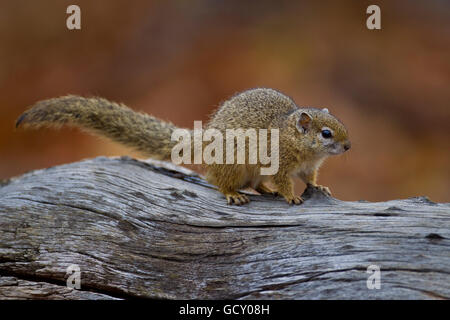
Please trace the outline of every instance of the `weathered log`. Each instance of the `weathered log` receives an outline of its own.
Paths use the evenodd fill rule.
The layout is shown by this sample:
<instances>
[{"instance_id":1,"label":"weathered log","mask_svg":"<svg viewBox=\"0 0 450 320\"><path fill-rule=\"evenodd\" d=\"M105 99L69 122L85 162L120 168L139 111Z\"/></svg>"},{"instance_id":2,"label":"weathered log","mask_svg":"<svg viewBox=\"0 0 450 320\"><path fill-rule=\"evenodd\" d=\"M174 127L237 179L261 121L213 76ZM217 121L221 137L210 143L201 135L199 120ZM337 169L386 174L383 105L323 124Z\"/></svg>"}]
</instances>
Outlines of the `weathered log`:
<instances>
[{"instance_id":1,"label":"weathered log","mask_svg":"<svg viewBox=\"0 0 450 320\"><path fill-rule=\"evenodd\" d=\"M309 188L303 196L309 200L299 206L289 206L283 199L270 196L250 195L251 203L244 206L228 206L222 195L195 173L163 162L101 157L95 159L34 171L1 183L0 190L0 298L91 299L125 298L214 299L429 299L450 298L450 203L434 203L423 197L374 203L364 202L343 202ZM81 290L66 288L67 266L77 264L81 271ZM380 267L380 289L368 289L367 281L370 274L366 270L372 264Z\"/></svg>"}]
</instances>

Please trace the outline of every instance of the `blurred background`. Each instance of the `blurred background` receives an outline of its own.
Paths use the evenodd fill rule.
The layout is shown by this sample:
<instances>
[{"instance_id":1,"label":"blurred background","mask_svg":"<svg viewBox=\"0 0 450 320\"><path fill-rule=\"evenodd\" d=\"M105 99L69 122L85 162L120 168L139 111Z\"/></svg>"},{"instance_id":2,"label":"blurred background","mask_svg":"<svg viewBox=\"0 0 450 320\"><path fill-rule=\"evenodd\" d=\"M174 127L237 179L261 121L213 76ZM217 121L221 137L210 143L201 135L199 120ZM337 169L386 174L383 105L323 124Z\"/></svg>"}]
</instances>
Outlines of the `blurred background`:
<instances>
[{"instance_id":1,"label":"blurred background","mask_svg":"<svg viewBox=\"0 0 450 320\"><path fill-rule=\"evenodd\" d=\"M104 155L140 155L114 143L91 136L76 129L15 130L14 122L21 113L38 100L69 94L98 95L146 112L184 127L192 127L194 119L205 121L219 103L240 90L256 87L273 87L292 97L299 106L326 107L346 124L351 136L352 148L348 153L328 159L320 171L319 183L329 186L336 197L346 200L364 200L376 201L425 195L434 201L450 202L450 1L278 1L184 0L172 1L42 0L38 1L0 0L0 180L32 170ZM71 31L66 28L66 7L74 3L81 7L81 31ZM366 29L366 8L371 4L380 5L382 31ZM297 180L297 191L303 190L304 184Z\"/></svg>"}]
</instances>

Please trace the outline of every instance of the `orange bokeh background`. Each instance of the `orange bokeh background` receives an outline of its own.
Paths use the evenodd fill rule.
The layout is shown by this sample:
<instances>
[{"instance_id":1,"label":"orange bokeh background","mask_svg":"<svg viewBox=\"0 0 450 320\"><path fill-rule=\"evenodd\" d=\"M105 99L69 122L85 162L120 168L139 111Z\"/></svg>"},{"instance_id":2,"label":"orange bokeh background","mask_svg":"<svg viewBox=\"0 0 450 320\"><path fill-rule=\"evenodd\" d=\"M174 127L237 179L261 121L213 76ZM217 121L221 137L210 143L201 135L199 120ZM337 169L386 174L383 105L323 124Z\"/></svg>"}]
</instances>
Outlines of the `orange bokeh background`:
<instances>
[{"instance_id":1,"label":"orange bokeh background","mask_svg":"<svg viewBox=\"0 0 450 320\"><path fill-rule=\"evenodd\" d=\"M366 28L366 9L370 1L224 1L214 0L168 1L80 0L82 29L70 32L66 27L66 7L75 2L62 0L18 1L0 1L0 157L0 180L32 170L103 155L139 155L114 143L88 135L76 129L24 131L13 128L16 118L29 106L39 100L67 94L96 95L127 104L131 108L144 111L184 127L192 127L194 120L206 120L219 103L238 91L254 87L272 87L289 95L301 106L326 107L346 124L351 135L352 149L347 154L329 159L321 170L319 182L329 186L336 197L347 200L364 199L374 201L425 195L434 201L450 201L449 139L450 97L450 1L380 1L382 30L372 31ZM297 186L299 191L305 187L299 180Z\"/></svg>"}]
</instances>

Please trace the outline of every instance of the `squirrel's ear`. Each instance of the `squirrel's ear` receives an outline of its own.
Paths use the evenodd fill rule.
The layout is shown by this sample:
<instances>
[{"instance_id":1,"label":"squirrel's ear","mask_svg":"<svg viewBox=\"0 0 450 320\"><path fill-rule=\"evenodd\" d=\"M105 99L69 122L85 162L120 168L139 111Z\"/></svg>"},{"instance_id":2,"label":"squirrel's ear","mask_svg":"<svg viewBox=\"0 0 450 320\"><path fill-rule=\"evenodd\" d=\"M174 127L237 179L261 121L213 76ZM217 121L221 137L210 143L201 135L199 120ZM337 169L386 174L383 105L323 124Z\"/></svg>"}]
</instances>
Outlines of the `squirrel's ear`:
<instances>
[{"instance_id":1,"label":"squirrel's ear","mask_svg":"<svg viewBox=\"0 0 450 320\"><path fill-rule=\"evenodd\" d=\"M297 122L297 129L302 133L304 133L308 131L311 126L312 119L310 115L309 114L305 112L301 112L300 116Z\"/></svg>"}]
</instances>

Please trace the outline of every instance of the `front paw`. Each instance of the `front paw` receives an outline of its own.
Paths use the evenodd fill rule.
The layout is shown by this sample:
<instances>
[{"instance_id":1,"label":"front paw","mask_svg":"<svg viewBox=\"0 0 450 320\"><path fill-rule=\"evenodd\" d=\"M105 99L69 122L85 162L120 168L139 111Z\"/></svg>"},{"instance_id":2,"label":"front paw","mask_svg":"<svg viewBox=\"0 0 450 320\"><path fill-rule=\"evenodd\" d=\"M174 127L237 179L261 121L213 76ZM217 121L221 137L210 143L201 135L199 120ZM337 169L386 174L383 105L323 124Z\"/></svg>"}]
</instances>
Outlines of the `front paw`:
<instances>
[{"instance_id":1,"label":"front paw","mask_svg":"<svg viewBox=\"0 0 450 320\"><path fill-rule=\"evenodd\" d=\"M296 204L294 205L299 205L303 203L305 201L301 198L303 197L297 196L294 196L290 197L285 197L285 199L288 203L288 204L292 205Z\"/></svg>"},{"instance_id":2,"label":"front paw","mask_svg":"<svg viewBox=\"0 0 450 320\"><path fill-rule=\"evenodd\" d=\"M330 189L328 187L320 185L316 185L308 184L307 186L308 188L312 188L318 190L319 190L329 196L331 196L332 195Z\"/></svg>"},{"instance_id":3,"label":"front paw","mask_svg":"<svg viewBox=\"0 0 450 320\"><path fill-rule=\"evenodd\" d=\"M327 187L326 186L318 185L317 188L329 196L331 196L332 195L330 189Z\"/></svg>"}]
</instances>

